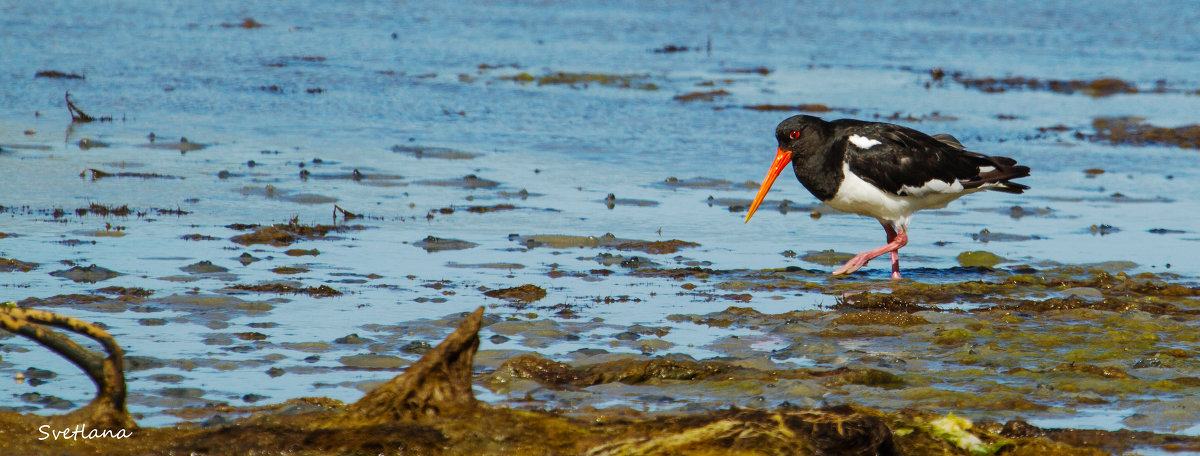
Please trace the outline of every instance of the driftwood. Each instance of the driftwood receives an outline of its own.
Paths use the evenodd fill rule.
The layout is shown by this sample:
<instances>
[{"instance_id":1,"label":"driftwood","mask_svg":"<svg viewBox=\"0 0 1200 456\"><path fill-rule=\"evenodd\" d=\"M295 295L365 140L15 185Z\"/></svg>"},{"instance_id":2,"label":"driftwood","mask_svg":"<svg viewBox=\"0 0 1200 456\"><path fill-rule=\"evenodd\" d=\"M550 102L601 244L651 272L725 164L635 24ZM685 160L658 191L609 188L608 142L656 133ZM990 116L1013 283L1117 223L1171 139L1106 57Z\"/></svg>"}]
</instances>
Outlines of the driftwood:
<instances>
[{"instance_id":1,"label":"driftwood","mask_svg":"<svg viewBox=\"0 0 1200 456\"><path fill-rule=\"evenodd\" d=\"M93 117L85 113L81 110L70 100L69 90L65 95L66 104L72 118L72 122L91 122L95 121L108 122L112 122L112 117L107 116L98 118Z\"/></svg>"},{"instance_id":2,"label":"driftwood","mask_svg":"<svg viewBox=\"0 0 1200 456\"><path fill-rule=\"evenodd\" d=\"M350 406L351 414L368 422L385 422L399 420L416 420L427 416L442 415L476 408L477 402L472 391L473 358L480 344L479 334L484 308L480 307L465 319L455 331L402 374L368 393L361 399Z\"/></svg>"},{"instance_id":3,"label":"driftwood","mask_svg":"<svg viewBox=\"0 0 1200 456\"><path fill-rule=\"evenodd\" d=\"M335 204L334 207L334 219L336 223L337 215L340 211L343 217L343 220L347 221L353 219L360 218L364 217L362 215L350 212L346 210Z\"/></svg>"},{"instance_id":4,"label":"driftwood","mask_svg":"<svg viewBox=\"0 0 1200 456\"><path fill-rule=\"evenodd\" d=\"M0 305L0 328L29 338L67 359L80 368L90 377L97 387L96 397L86 406L55 419L64 423L77 424L86 424L94 428L114 429L119 428L130 430L138 427L126 408L126 385L123 370L123 351L112 336L104 330L92 324L77 319L46 311ZM91 338L100 344L107 353L107 357L83 347L49 327L64 329Z\"/></svg>"}]
</instances>

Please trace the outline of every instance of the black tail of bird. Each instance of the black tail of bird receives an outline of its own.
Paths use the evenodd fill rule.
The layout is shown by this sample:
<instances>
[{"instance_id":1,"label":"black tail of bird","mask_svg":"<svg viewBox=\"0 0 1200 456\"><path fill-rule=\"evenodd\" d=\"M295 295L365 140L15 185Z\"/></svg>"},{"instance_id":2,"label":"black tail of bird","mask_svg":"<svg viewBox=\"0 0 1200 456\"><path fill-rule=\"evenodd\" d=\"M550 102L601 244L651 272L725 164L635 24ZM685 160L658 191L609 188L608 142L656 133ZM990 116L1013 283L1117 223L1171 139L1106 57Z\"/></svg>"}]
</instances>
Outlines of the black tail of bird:
<instances>
[{"instance_id":1,"label":"black tail of bird","mask_svg":"<svg viewBox=\"0 0 1200 456\"><path fill-rule=\"evenodd\" d=\"M964 188L977 188L982 187L991 190L1015 194L1019 194L1030 188L1029 186L1009 181L1009 180L1030 176L1030 170L1028 166L1017 165L1017 161L1009 157L989 156L972 152L965 152L977 160L981 170L978 176L964 183ZM987 167L993 168L986 171L981 171Z\"/></svg>"}]
</instances>

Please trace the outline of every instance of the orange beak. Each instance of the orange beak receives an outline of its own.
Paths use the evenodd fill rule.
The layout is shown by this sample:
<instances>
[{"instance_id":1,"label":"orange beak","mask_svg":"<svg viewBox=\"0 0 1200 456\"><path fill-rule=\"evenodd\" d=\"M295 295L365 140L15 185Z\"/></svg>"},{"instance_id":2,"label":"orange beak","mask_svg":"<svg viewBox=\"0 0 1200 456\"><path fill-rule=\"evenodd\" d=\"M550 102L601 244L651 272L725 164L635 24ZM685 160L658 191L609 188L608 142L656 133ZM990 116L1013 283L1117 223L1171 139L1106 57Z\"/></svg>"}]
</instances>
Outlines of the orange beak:
<instances>
[{"instance_id":1,"label":"orange beak","mask_svg":"<svg viewBox=\"0 0 1200 456\"><path fill-rule=\"evenodd\" d=\"M791 152L779 148L777 154L762 183L745 219L747 223L754 214L771 188L775 180L791 161Z\"/></svg>"}]
</instances>

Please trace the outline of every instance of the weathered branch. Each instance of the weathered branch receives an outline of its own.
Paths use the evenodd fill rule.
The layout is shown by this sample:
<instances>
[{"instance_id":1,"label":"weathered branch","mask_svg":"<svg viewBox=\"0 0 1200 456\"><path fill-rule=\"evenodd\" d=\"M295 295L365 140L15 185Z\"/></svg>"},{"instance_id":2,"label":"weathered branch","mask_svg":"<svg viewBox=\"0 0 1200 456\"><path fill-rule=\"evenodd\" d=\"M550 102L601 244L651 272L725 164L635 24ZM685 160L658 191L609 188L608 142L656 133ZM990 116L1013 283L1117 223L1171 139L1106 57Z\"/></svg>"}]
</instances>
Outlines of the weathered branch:
<instances>
[{"instance_id":1,"label":"weathered branch","mask_svg":"<svg viewBox=\"0 0 1200 456\"><path fill-rule=\"evenodd\" d=\"M69 91L65 93L65 97L68 109L72 117L72 125L77 122L83 123L96 121L105 122L110 122L114 120L111 116L93 117L85 113L81 110L69 99ZM68 133L71 132L69 128Z\"/></svg>"},{"instance_id":2,"label":"weathered branch","mask_svg":"<svg viewBox=\"0 0 1200 456\"><path fill-rule=\"evenodd\" d=\"M336 223L337 214L339 211L342 215L345 221L349 220L364 217L360 214L356 214L348 211L335 204L334 207L334 219Z\"/></svg>"},{"instance_id":3,"label":"weathered branch","mask_svg":"<svg viewBox=\"0 0 1200 456\"><path fill-rule=\"evenodd\" d=\"M96 120L95 118L85 113L73 104L69 97L69 90L65 95L65 100L73 122L91 122Z\"/></svg>"},{"instance_id":4,"label":"weathered branch","mask_svg":"<svg viewBox=\"0 0 1200 456\"><path fill-rule=\"evenodd\" d=\"M425 416L444 414L454 411L474 408L477 404L472 389L473 357L480 344L479 334L484 308L480 307L466 318L454 332L400 375L371 391L351 406L352 414L370 421L415 420Z\"/></svg>"},{"instance_id":5,"label":"weathered branch","mask_svg":"<svg viewBox=\"0 0 1200 456\"><path fill-rule=\"evenodd\" d=\"M67 415L88 422L95 426L136 428L136 424L126 410L125 401L127 392L123 369L123 351L112 336L106 331L92 324L77 319L46 311L16 307L0 306L0 327L33 340L67 359L80 368L90 377L97 387L96 397L86 406ZM100 344L107 353L107 357L87 349L64 336L46 327L64 329L91 338Z\"/></svg>"}]
</instances>

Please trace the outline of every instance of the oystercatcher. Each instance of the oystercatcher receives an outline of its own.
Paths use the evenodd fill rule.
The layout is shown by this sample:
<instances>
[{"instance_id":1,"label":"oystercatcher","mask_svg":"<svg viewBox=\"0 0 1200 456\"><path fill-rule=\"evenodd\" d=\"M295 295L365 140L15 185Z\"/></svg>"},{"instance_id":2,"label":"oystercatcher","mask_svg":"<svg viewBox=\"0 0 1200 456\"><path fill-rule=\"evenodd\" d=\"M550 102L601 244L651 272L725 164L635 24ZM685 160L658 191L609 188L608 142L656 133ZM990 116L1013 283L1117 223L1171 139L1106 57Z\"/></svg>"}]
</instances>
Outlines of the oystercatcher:
<instances>
[{"instance_id":1,"label":"oystercatcher","mask_svg":"<svg viewBox=\"0 0 1200 456\"><path fill-rule=\"evenodd\" d=\"M1030 167L1016 165L1016 161L1007 157L989 156L966 150L953 136L942 134L930 136L912 129L893 124L844 119L828 122L813 116L797 115L779 123L775 133L778 143L777 154L744 220L749 221L784 168L790 163L800 183L817 198L835 209L876 218L887 232L887 244L877 249L862 252L834 271L833 275L847 274L857 270L873 259L887 253L891 254L893 279L900 279L898 250L907 243L907 227L914 211L941 208L963 195L985 190L1019 194L1030 187L1009 180L1029 176Z\"/></svg>"}]
</instances>

